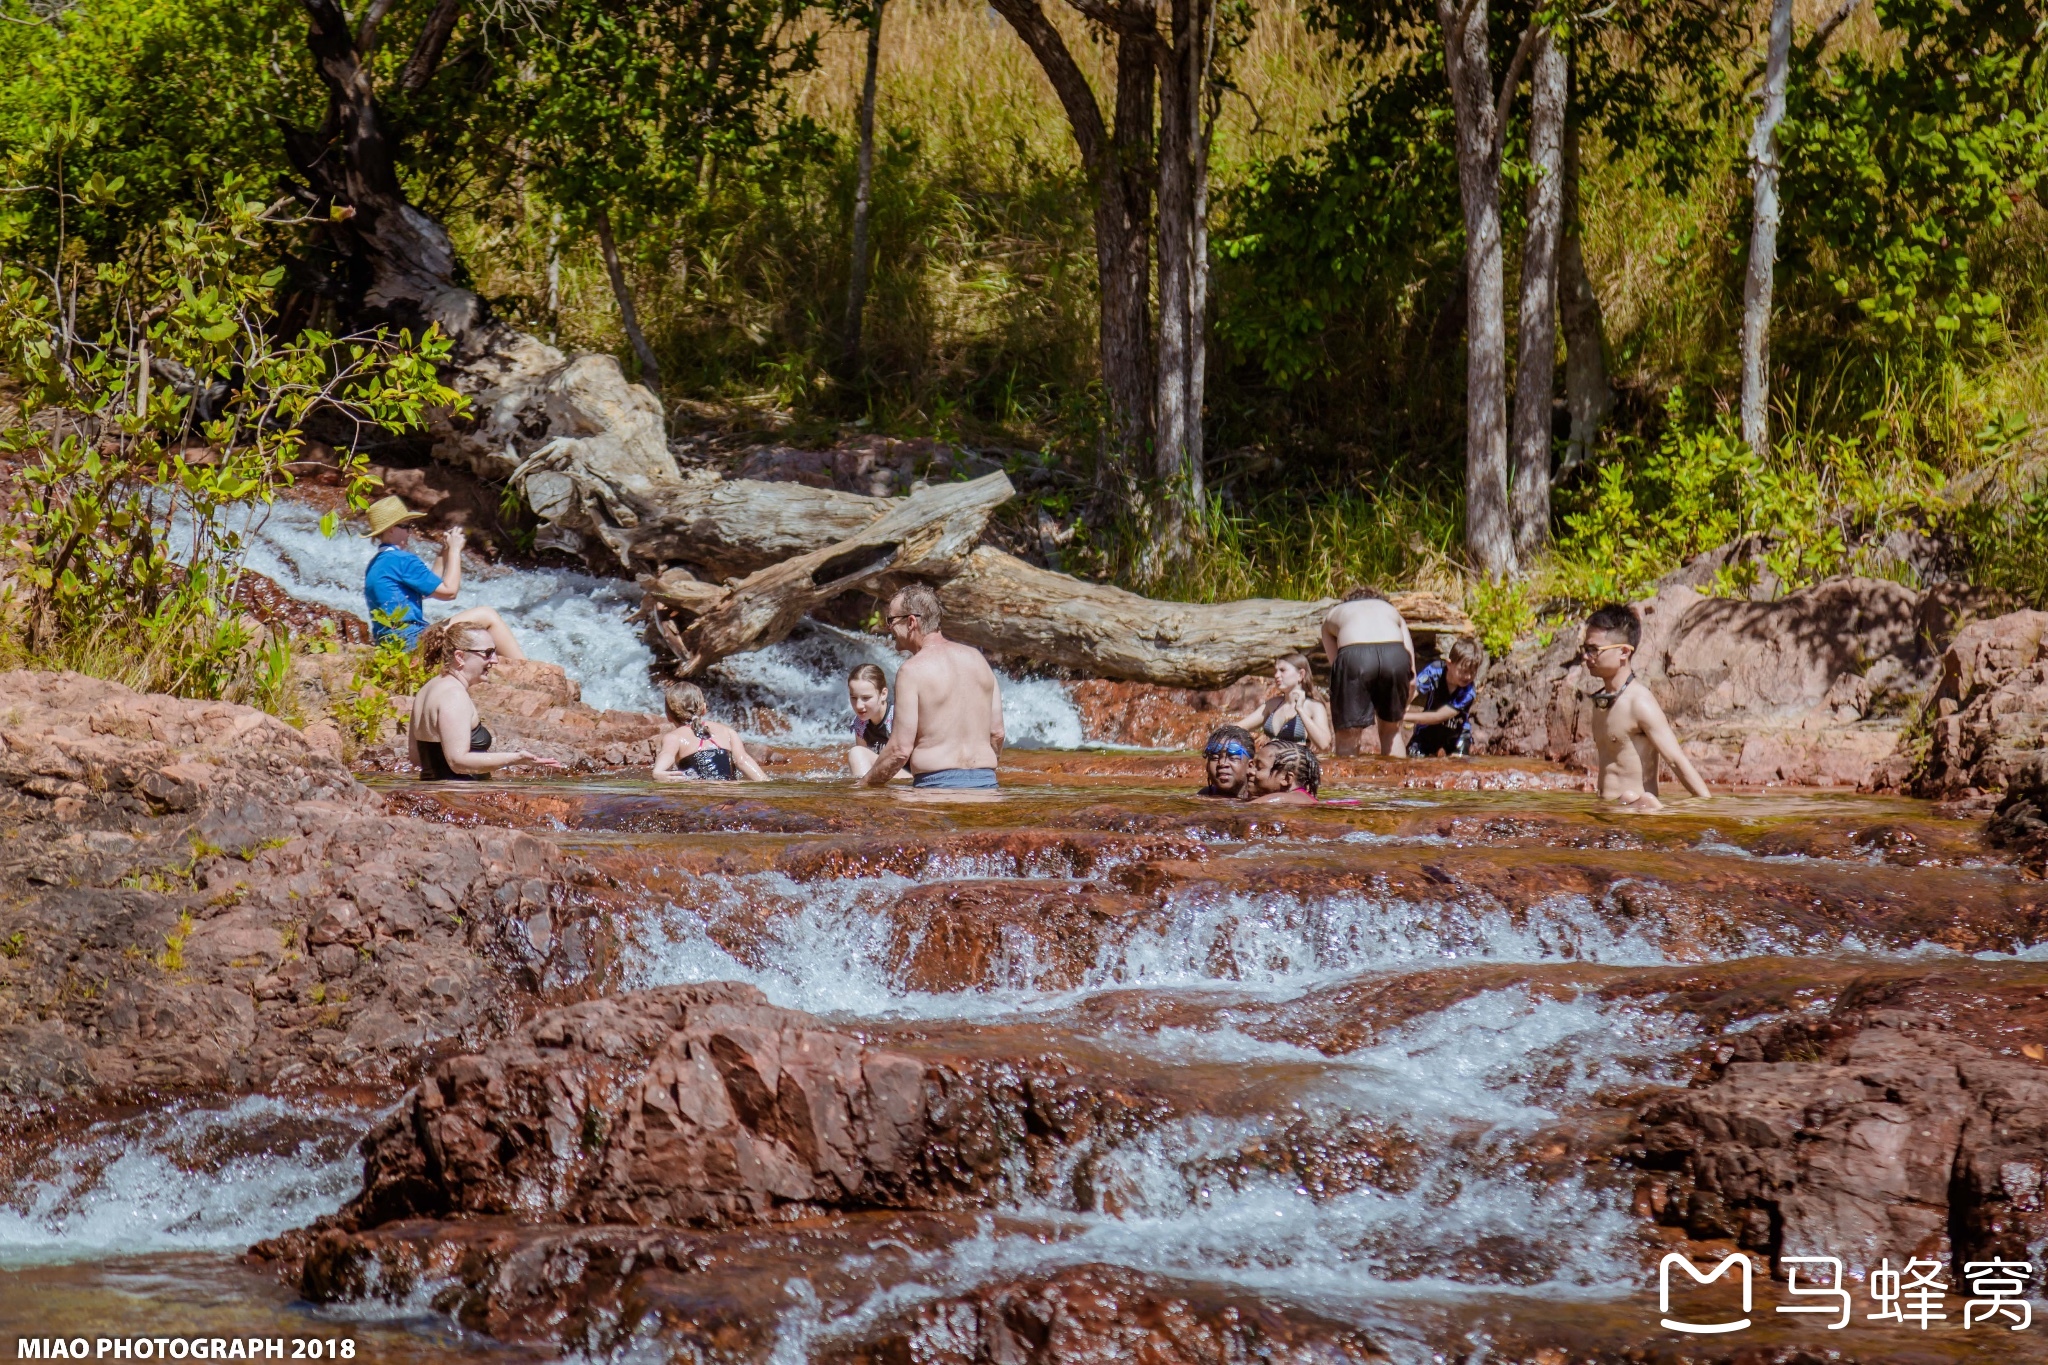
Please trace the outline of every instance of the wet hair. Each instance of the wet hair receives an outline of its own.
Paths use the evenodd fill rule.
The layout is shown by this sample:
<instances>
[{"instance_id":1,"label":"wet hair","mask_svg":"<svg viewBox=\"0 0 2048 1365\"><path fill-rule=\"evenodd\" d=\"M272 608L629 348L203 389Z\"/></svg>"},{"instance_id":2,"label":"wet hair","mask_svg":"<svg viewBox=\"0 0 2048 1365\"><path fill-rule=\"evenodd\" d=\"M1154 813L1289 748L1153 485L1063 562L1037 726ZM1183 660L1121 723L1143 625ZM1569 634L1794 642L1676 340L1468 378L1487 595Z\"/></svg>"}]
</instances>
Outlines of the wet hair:
<instances>
[{"instance_id":1,"label":"wet hair","mask_svg":"<svg viewBox=\"0 0 2048 1365\"><path fill-rule=\"evenodd\" d=\"M1255 752L1255 737L1247 730L1235 724L1227 724L1214 728L1206 738L1203 747L1205 751L1209 746L1221 741L1236 741L1250 753Z\"/></svg>"},{"instance_id":2,"label":"wet hair","mask_svg":"<svg viewBox=\"0 0 2048 1365\"><path fill-rule=\"evenodd\" d=\"M1476 670L1485 664L1487 657L1485 649L1475 638L1468 636L1460 636L1453 641L1447 653L1447 660Z\"/></svg>"},{"instance_id":3,"label":"wet hair","mask_svg":"<svg viewBox=\"0 0 2048 1365\"><path fill-rule=\"evenodd\" d=\"M1291 665L1301 674L1304 693L1309 700L1321 701L1322 698L1315 684L1310 662L1306 655L1297 653L1281 657L1275 664L1276 669L1281 663Z\"/></svg>"},{"instance_id":4,"label":"wet hair","mask_svg":"<svg viewBox=\"0 0 2048 1365\"><path fill-rule=\"evenodd\" d=\"M849 672L847 680L849 684L859 681L867 682L875 689L878 695L885 695L889 689L888 677L879 665L872 663L863 663L856 666Z\"/></svg>"},{"instance_id":5,"label":"wet hair","mask_svg":"<svg viewBox=\"0 0 2048 1365\"><path fill-rule=\"evenodd\" d=\"M469 621L461 621L451 618L433 624L423 631L417 645L418 657L431 669L440 670L452 663L457 650L472 648L466 642L478 635L492 639L488 628Z\"/></svg>"},{"instance_id":6,"label":"wet hair","mask_svg":"<svg viewBox=\"0 0 2048 1365\"><path fill-rule=\"evenodd\" d=\"M1286 777L1291 786L1303 788L1312 793L1318 792L1320 781L1320 766L1316 758L1305 746L1289 741L1272 741L1267 746L1270 769Z\"/></svg>"},{"instance_id":7,"label":"wet hair","mask_svg":"<svg viewBox=\"0 0 2048 1365\"><path fill-rule=\"evenodd\" d=\"M701 688L691 683L679 682L670 684L664 688L664 700L666 712L670 720L677 725L687 724L708 714L708 704Z\"/></svg>"},{"instance_id":8,"label":"wet hair","mask_svg":"<svg viewBox=\"0 0 2048 1365\"><path fill-rule=\"evenodd\" d=\"M1620 636L1632 647L1639 647L1642 629L1640 617L1632 606L1618 603L1601 606L1589 615L1585 624L1585 630Z\"/></svg>"},{"instance_id":9,"label":"wet hair","mask_svg":"<svg viewBox=\"0 0 2048 1365\"><path fill-rule=\"evenodd\" d=\"M1387 600L1382 592L1375 588L1367 585L1359 585L1351 588L1343 598L1344 603L1367 600Z\"/></svg>"},{"instance_id":10,"label":"wet hair","mask_svg":"<svg viewBox=\"0 0 2048 1365\"><path fill-rule=\"evenodd\" d=\"M913 583L900 590L891 601L892 605L901 603L901 614L916 616L921 629L927 633L941 630L943 615L937 594L929 585L922 583Z\"/></svg>"}]
</instances>

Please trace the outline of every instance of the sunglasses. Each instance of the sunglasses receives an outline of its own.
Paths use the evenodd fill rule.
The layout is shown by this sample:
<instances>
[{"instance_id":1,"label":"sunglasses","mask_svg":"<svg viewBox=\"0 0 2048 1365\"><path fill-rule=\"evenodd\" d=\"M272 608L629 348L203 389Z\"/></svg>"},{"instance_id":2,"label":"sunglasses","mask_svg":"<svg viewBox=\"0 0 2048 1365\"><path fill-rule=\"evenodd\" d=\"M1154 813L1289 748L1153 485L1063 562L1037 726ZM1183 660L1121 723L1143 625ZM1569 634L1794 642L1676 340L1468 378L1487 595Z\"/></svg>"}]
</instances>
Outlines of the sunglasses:
<instances>
[{"instance_id":1,"label":"sunglasses","mask_svg":"<svg viewBox=\"0 0 2048 1365\"><path fill-rule=\"evenodd\" d=\"M1205 747L1204 753L1206 757L1227 756L1246 759L1252 757L1252 752L1237 740L1213 741Z\"/></svg>"},{"instance_id":2,"label":"sunglasses","mask_svg":"<svg viewBox=\"0 0 2048 1365\"><path fill-rule=\"evenodd\" d=\"M1587 645L1582 650L1582 657L1588 659L1596 658L1609 650L1618 649L1630 649L1634 647L1624 643L1612 643L1598 646Z\"/></svg>"},{"instance_id":3,"label":"sunglasses","mask_svg":"<svg viewBox=\"0 0 2048 1365\"><path fill-rule=\"evenodd\" d=\"M495 659L498 652L495 647L483 649L472 649L462 648L457 650L458 653L465 653L475 656L488 659Z\"/></svg>"},{"instance_id":4,"label":"sunglasses","mask_svg":"<svg viewBox=\"0 0 2048 1365\"><path fill-rule=\"evenodd\" d=\"M917 614L906 613L906 614L886 616L885 620L888 624L892 625L900 621L913 621L918 619Z\"/></svg>"}]
</instances>

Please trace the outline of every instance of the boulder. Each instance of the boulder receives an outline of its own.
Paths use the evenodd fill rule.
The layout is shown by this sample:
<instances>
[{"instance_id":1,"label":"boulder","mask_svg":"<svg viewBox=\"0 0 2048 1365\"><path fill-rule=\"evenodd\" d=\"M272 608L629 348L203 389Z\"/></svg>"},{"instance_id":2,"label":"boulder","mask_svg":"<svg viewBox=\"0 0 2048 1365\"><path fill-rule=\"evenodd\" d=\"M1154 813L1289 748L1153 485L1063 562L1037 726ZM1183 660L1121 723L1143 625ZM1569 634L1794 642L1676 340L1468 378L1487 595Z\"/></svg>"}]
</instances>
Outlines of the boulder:
<instances>
[{"instance_id":1,"label":"boulder","mask_svg":"<svg viewBox=\"0 0 2048 1365\"><path fill-rule=\"evenodd\" d=\"M1898 747L1907 711L1931 678L1935 656L1932 640L1947 619L1946 597L1916 593L1887 579L1835 579L1768 602L1713 598L1682 576L1639 604L1644 634L1635 659L1638 679L1654 688L1702 775L1713 784L1867 786ZM1476 748L1487 753L1541 756L1591 772L1596 766L1588 695L1597 688L1578 658L1580 631L1575 626L1562 630L1547 646L1526 645L1488 667L1473 714Z\"/></svg>"},{"instance_id":2,"label":"boulder","mask_svg":"<svg viewBox=\"0 0 2048 1365\"><path fill-rule=\"evenodd\" d=\"M1638 1210L1697 1239L1725 1238L1769 1256L1841 1256L1851 1276L1861 1280L1885 1258L1923 1257L1944 1263L2000 1258L2024 1261L2048 1232L2041 1192L2048 1172L2048 1069L2029 1059L2003 1057L1945 1031L1928 1015L1879 1009L1740 1036L1712 1082L1653 1100L1641 1113L1633 1159L1652 1173L1638 1189Z\"/></svg>"},{"instance_id":3,"label":"boulder","mask_svg":"<svg viewBox=\"0 0 2048 1365\"><path fill-rule=\"evenodd\" d=\"M2041 742L2048 731L2048 663L2042 660L2044 636L2048 636L2048 613L2028 609L1965 625L1942 654L1938 674L1916 723L1922 743L1904 755L1892 775L1893 783L1916 795L1951 800L1995 792L2039 787ZM2017 834L2026 817L2016 812L2012 832Z\"/></svg>"},{"instance_id":4,"label":"boulder","mask_svg":"<svg viewBox=\"0 0 2048 1365\"><path fill-rule=\"evenodd\" d=\"M394 816L340 764L276 718L240 705L147 695L76 674L0 673L0 886L0 944L0 1111L26 1103L303 1084L393 1084L456 1037L489 1037L546 981L587 976L597 940L566 906L564 860L544 840L502 829L457 829Z\"/></svg>"}]
</instances>

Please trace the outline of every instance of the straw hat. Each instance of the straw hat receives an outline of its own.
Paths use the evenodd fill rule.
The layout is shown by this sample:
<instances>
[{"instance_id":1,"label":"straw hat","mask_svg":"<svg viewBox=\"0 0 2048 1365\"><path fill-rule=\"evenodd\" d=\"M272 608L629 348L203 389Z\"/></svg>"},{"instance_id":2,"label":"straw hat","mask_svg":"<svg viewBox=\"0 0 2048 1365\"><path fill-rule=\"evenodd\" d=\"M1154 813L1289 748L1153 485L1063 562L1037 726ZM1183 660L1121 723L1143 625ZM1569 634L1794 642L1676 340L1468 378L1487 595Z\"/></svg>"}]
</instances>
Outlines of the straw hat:
<instances>
[{"instance_id":1,"label":"straw hat","mask_svg":"<svg viewBox=\"0 0 2048 1365\"><path fill-rule=\"evenodd\" d=\"M370 505L367 511L369 526L366 536L373 538L380 536L395 525L423 518L425 514L410 510L402 499L394 495L380 499Z\"/></svg>"}]
</instances>

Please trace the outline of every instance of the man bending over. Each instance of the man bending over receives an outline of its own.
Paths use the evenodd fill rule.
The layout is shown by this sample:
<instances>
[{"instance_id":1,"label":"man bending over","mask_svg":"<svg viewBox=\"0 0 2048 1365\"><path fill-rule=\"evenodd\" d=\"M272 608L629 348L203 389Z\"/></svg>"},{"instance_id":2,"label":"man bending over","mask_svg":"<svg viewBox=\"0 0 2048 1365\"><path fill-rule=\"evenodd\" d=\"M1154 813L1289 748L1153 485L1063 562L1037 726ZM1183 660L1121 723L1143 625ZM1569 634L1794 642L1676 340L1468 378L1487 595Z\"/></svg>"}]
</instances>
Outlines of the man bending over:
<instances>
[{"instance_id":1,"label":"man bending over","mask_svg":"<svg viewBox=\"0 0 2048 1365\"><path fill-rule=\"evenodd\" d=\"M996 762L1005 737L997 678L979 651L945 638L941 632L942 616L936 593L924 584L913 584L891 598L885 618L898 647L911 656L897 672L894 729L861 783L880 787L907 764L916 788L996 788Z\"/></svg>"},{"instance_id":2,"label":"man bending over","mask_svg":"<svg viewBox=\"0 0 2048 1365\"><path fill-rule=\"evenodd\" d=\"M1336 754L1346 756L1363 753L1369 728L1376 732L1377 748L1382 755L1406 756L1399 740L1415 674L1413 641L1402 614L1377 591L1360 586L1326 614L1322 631L1323 648L1331 665L1330 690Z\"/></svg>"}]
</instances>

